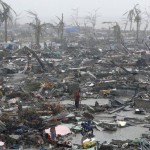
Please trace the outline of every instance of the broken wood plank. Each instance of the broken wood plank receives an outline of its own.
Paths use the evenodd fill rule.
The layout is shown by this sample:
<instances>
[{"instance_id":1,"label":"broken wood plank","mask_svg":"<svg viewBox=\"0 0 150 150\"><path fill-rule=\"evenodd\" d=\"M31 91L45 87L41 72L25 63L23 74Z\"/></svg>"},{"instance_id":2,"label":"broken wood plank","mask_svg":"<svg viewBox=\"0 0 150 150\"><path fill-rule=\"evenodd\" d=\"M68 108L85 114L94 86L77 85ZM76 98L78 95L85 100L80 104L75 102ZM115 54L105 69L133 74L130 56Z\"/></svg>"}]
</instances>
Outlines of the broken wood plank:
<instances>
[{"instance_id":1,"label":"broken wood plank","mask_svg":"<svg viewBox=\"0 0 150 150\"><path fill-rule=\"evenodd\" d=\"M111 114L112 114L125 108L127 106L124 106L120 107L108 113Z\"/></svg>"}]
</instances>

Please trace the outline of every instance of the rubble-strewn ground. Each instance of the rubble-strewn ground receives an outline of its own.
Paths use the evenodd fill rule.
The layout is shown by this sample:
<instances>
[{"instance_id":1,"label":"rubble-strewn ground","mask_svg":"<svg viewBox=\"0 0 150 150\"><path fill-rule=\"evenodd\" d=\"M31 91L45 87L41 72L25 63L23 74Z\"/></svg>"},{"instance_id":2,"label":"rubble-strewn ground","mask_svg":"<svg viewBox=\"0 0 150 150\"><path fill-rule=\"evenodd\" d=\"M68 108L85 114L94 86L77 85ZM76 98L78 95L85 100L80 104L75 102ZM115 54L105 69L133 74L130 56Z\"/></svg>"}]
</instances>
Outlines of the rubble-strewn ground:
<instances>
[{"instance_id":1,"label":"rubble-strewn ground","mask_svg":"<svg viewBox=\"0 0 150 150\"><path fill-rule=\"evenodd\" d=\"M150 95L150 68L149 64L150 60L150 56L148 48L142 42L139 44L131 40L130 42L118 43L114 40L112 42L108 39L98 41L94 40L92 46L87 45L88 40L83 38L78 35L78 42L77 39L71 41L63 41L63 44L59 42L53 42L53 47L46 45L40 49L29 46L22 46L22 48L14 50L8 50L4 49L0 52L4 55L0 59L1 63L0 72L0 107L1 112L0 121L0 133L1 131L0 139L5 142L7 149L13 147L13 144L22 145L25 147L41 147L37 145L39 138L44 142L44 146L50 144L42 133L48 128L54 125L62 124L69 127L69 129L77 134L72 136L72 143L80 145L82 136L79 130L82 130L81 123L88 119L92 114L94 118L93 122L95 139L101 143L107 141L112 146L121 147L125 149L131 149L129 148L135 145L131 142L137 138L141 140L146 137L146 141L149 142L149 135L150 121L149 117L150 101L149 99ZM80 111L76 111L74 105L74 100L73 93L79 89L81 90L81 98ZM126 142L129 146L123 146ZM55 120L59 121L55 124ZM99 37L103 37L101 34Z\"/></svg>"}]
</instances>

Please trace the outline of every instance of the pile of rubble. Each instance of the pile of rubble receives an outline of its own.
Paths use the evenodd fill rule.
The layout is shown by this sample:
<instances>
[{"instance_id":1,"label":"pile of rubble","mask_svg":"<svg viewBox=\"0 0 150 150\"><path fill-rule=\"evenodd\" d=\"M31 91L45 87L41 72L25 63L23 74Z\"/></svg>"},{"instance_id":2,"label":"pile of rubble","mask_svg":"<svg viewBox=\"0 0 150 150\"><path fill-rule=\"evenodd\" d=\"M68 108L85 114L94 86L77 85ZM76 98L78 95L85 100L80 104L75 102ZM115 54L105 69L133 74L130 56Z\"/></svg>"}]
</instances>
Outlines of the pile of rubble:
<instances>
[{"instance_id":1,"label":"pile of rubble","mask_svg":"<svg viewBox=\"0 0 150 150\"><path fill-rule=\"evenodd\" d=\"M7 148L13 148L22 145L30 147L48 144L48 142L42 132L52 127L55 119L61 124L68 127L73 133L79 134L82 130L82 124L92 113L92 127L99 132L104 129L107 132L111 131L115 132L119 128L127 127L137 125L146 124L143 126L149 128L150 86L149 78L150 74L149 59L146 47L144 51L138 51L134 46L130 45L125 46L121 45L118 50L114 43L114 49L108 49L108 46L96 48L86 47L81 41L77 44L69 44L65 47L54 47L50 50L48 46L39 50L38 49L34 50L26 46L18 50L11 51L5 50L0 50L4 57L0 57L1 62L0 75L0 96L1 100L0 133L1 131L0 138L5 144ZM99 147L99 149L107 149L102 147L109 146L109 147L126 149L132 147L134 144L133 140L127 141L115 141L115 139L109 144L98 142L100 139L96 139L92 147ZM76 112L73 102L73 94L76 89L81 89L81 94L82 100L86 103L81 102L80 107L81 110ZM139 139L138 146L142 143L142 146L149 147L149 138L145 139ZM126 116L120 117L118 113L122 111L127 112L133 112L134 116ZM97 118L97 115L106 115L105 121ZM92 106L85 101L89 99L95 99L95 102L91 100ZM69 104L64 103L66 99L69 100ZM107 116L111 118L111 120L106 120ZM140 115L143 117L134 117ZM38 143L42 140L41 145Z\"/></svg>"}]
</instances>

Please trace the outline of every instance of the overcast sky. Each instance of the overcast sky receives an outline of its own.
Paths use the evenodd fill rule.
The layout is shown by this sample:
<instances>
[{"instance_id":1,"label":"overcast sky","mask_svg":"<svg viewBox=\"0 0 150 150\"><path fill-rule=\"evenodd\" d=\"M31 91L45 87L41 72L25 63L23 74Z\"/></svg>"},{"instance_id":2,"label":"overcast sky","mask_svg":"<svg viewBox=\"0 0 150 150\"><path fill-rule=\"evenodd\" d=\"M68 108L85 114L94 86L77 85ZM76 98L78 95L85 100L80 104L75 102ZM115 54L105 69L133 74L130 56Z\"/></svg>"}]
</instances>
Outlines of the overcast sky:
<instances>
[{"instance_id":1,"label":"overcast sky","mask_svg":"<svg viewBox=\"0 0 150 150\"><path fill-rule=\"evenodd\" d=\"M123 14L127 11L131 9L134 5L138 3L139 4L141 9L143 10L147 9L150 13L150 0L3 0L7 3L10 4L13 9L18 13L22 13L22 17L21 21L24 22L22 23L27 22L27 16L28 16L25 12L25 10L30 10L35 12L39 15L40 19L45 22L49 22L57 18L55 17L57 16L61 16L61 13L64 13L64 17L66 21L70 21L71 20L71 16L76 13L72 10L78 8L78 12L79 16L84 17L82 16L87 16L89 12L91 12L94 10L98 9L99 19L100 20L107 21L112 20L117 21L115 20L123 18Z\"/></svg>"}]
</instances>

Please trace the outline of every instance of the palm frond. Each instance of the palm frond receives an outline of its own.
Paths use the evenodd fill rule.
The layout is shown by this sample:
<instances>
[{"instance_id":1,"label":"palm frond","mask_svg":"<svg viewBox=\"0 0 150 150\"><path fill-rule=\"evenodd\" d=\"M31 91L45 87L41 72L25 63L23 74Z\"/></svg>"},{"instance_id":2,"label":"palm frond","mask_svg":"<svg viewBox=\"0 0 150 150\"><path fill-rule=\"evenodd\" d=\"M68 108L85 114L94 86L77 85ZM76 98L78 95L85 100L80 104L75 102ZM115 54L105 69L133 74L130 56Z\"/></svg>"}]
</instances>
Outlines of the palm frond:
<instances>
[{"instance_id":1,"label":"palm frond","mask_svg":"<svg viewBox=\"0 0 150 150\"><path fill-rule=\"evenodd\" d=\"M129 11L128 11L124 13L123 16L127 14Z\"/></svg>"},{"instance_id":2,"label":"palm frond","mask_svg":"<svg viewBox=\"0 0 150 150\"><path fill-rule=\"evenodd\" d=\"M5 18L6 19L12 20L12 15L13 17L12 13L14 13L16 16L16 12L6 3L1 0L0 0L0 4L2 7L1 11L0 12L0 21L3 22L4 22Z\"/></svg>"},{"instance_id":3,"label":"palm frond","mask_svg":"<svg viewBox=\"0 0 150 150\"><path fill-rule=\"evenodd\" d=\"M36 13L29 10L30 11L26 11L27 13L37 18L37 14Z\"/></svg>"}]
</instances>

